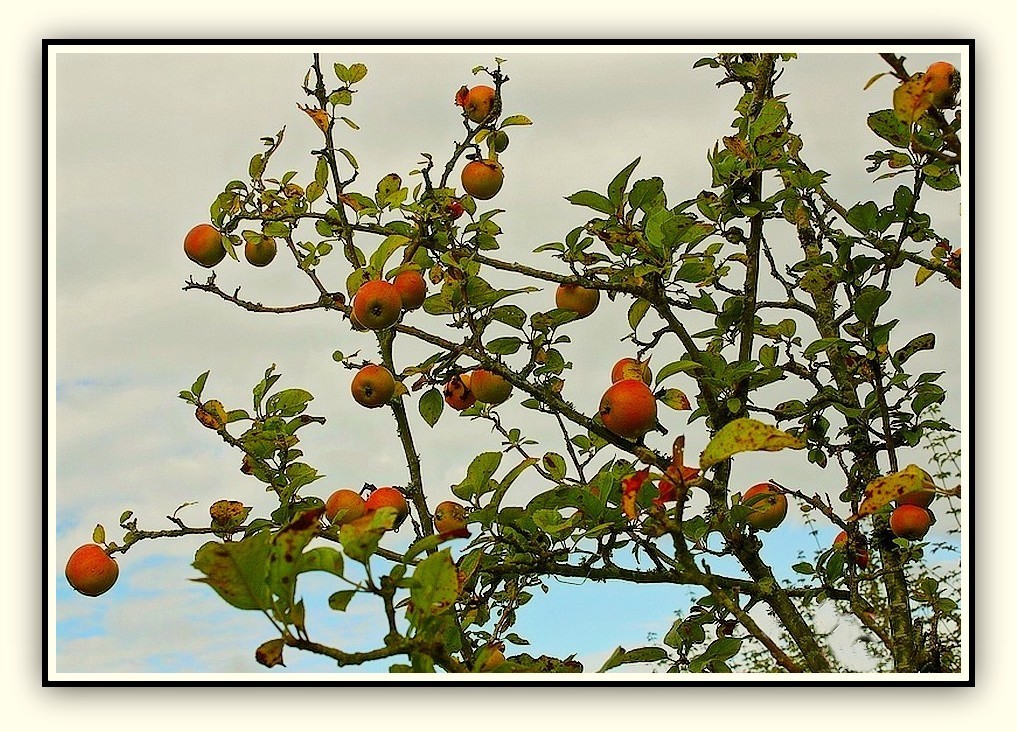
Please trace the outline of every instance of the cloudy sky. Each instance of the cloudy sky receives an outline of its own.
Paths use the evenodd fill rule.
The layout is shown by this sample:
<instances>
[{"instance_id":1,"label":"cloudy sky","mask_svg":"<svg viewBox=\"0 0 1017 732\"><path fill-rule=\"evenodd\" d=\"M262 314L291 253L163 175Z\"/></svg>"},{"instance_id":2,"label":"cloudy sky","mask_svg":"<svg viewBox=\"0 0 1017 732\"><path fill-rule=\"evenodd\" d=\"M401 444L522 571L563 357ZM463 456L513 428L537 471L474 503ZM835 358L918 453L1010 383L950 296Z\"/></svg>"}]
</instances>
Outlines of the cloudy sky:
<instances>
[{"instance_id":1,"label":"cloudy sky","mask_svg":"<svg viewBox=\"0 0 1017 732\"><path fill-rule=\"evenodd\" d=\"M307 101L299 87L316 49L324 64L364 62L370 70L348 114L361 127L340 140L361 162L360 189L369 193L384 174L396 171L408 181L423 152L446 157L462 127L452 97L460 85L477 83L470 68L506 58L505 113L530 116L535 125L516 129L503 159L507 182L497 197L503 257L557 268L548 256L530 254L537 245L560 239L587 216L562 198L580 189L603 190L617 170L641 156L634 178L661 176L672 201L690 197L710 185L705 154L729 130L736 89L715 87L717 73L691 66L711 49L680 47L398 47L62 47L51 57L50 340L52 350L50 471L53 624L51 652L56 671L69 674L316 673L335 671L333 664L309 654L289 653L286 668L267 672L253 661L253 649L273 634L263 616L231 609L202 584L190 564L201 538L141 543L119 559L122 574L114 590L95 600L71 592L60 571L67 555L102 522L116 541L120 512L131 509L144 529L169 528L165 516L186 502L179 516L193 526L207 521L207 505L220 498L239 499L263 512L272 508L256 481L239 474L239 456L193 420L193 410L176 397L200 372L211 370L205 393L232 408L250 407L250 390L272 363L282 375L279 387L304 387L316 396L308 411L330 421L303 431L305 456L328 477L313 486L323 497L336 488L405 483L405 469L389 411L359 409L348 396L351 373L331 360L333 350L374 356L374 341L328 314L255 315L181 286L187 278L208 275L184 257L180 244L188 228L208 218L208 205L228 180L245 178L249 157L264 149L259 138L287 130L269 173L298 170L297 182L310 181L319 132L298 108ZM863 125L867 112L889 106L890 80L863 91L865 80L886 68L871 49L815 48L789 64L778 88L787 97L810 164L833 173L830 188L847 205L891 192L895 182L874 184L862 158L879 144ZM533 644L518 651L578 656L594 671L617 645L632 647L668 630L673 613L689 603L686 588L638 589L555 582L522 613L517 631ZM961 424L964 338L960 294L937 281L917 290L899 289L906 306L898 340L935 329L940 340L936 353L915 357L915 368L946 371L947 417ZM626 354L623 302L606 302L594 318L570 325L568 399L592 414L612 363ZM413 399L409 404L431 504L448 497L476 453L501 447L487 425L446 413L433 431L418 419ZM215 269L220 287L265 304L288 305L317 297L282 257L261 271L228 259ZM785 455L737 463L744 487L767 477L837 495L841 474L807 467ZM367 603L339 618L328 611L311 614L313 637L360 649L382 634ZM829 541L836 531L823 526L815 539L795 511L766 553L778 566ZM960 246L963 229L958 195L933 192L921 203L943 234ZM502 410L504 421L554 448L558 430L512 402ZM961 63L958 55L910 48L907 66L918 71L941 57ZM302 593L321 602L331 590L313 574ZM690 455L706 444L701 422L687 429ZM411 364L428 352L400 342L396 358ZM548 308L554 293L547 289L520 302L529 308ZM685 414L662 415L674 433L685 431ZM335 261L325 273L338 290L346 276ZM541 486L520 486L520 505ZM681 355L657 355L658 367Z\"/></svg>"}]
</instances>

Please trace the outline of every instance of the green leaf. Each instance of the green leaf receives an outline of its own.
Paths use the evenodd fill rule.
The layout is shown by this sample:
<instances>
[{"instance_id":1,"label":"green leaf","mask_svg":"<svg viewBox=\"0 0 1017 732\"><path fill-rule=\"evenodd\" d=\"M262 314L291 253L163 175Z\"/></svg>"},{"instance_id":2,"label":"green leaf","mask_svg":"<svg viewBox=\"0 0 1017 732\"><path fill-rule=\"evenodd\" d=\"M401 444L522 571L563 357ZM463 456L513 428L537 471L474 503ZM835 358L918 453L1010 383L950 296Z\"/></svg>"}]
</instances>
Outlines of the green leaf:
<instances>
[{"instance_id":1,"label":"green leaf","mask_svg":"<svg viewBox=\"0 0 1017 732\"><path fill-rule=\"evenodd\" d=\"M636 159L617 174L608 186L608 197L615 210L621 206L624 196L624 192L631 174L640 161L639 156Z\"/></svg>"},{"instance_id":2,"label":"green leaf","mask_svg":"<svg viewBox=\"0 0 1017 732\"><path fill-rule=\"evenodd\" d=\"M742 641L738 638L728 637L730 638L720 638L712 642L705 652L690 661L689 671L695 673L701 672L709 664L716 661L724 661L729 659L736 655L740 649Z\"/></svg>"},{"instance_id":3,"label":"green leaf","mask_svg":"<svg viewBox=\"0 0 1017 732\"><path fill-rule=\"evenodd\" d=\"M97 524L93 530L92 539L93 543L98 544L104 544L106 539L105 538L105 532L104 528L101 524Z\"/></svg>"},{"instance_id":4,"label":"green leaf","mask_svg":"<svg viewBox=\"0 0 1017 732\"><path fill-rule=\"evenodd\" d=\"M764 104L756 118L750 123L749 134L750 138L754 139L758 137L775 131L784 121L786 114L786 108L784 103L778 100L772 99L768 99Z\"/></svg>"},{"instance_id":5,"label":"green leaf","mask_svg":"<svg viewBox=\"0 0 1017 732\"><path fill-rule=\"evenodd\" d=\"M668 364L660 369L656 377L655 384L659 386L661 382L672 375L701 368L700 364L694 361L688 360L680 360Z\"/></svg>"},{"instance_id":6,"label":"green leaf","mask_svg":"<svg viewBox=\"0 0 1017 732\"><path fill-rule=\"evenodd\" d=\"M407 582L410 587L410 602L407 606L407 618L414 628L419 628L428 617L440 615L453 607L458 594L458 584L456 567L451 557L450 550L445 549L430 556L420 562Z\"/></svg>"},{"instance_id":7,"label":"green leaf","mask_svg":"<svg viewBox=\"0 0 1017 732\"><path fill-rule=\"evenodd\" d=\"M439 534L433 534L417 540L412 543L403 555L403 562L409 562L421 554L436 549L446 538Z\"/></svg>"},{"instance_id":8,"label":"green leaf","mask_svg":"<svg viewBox=\"0 0 1017 732\"><path fill-rule=\"evenodd\" d=\"M878 217L878 208L874 202L870 201L869 202L856 204L847 213L846 219L849 224L861 232L869 232L875 230Z\"/></svg>"},{"instance_id":9,"label":"green leaf","mask_svg":"<svg viewBox=\"0 0 1017 732\"><path fill-rule=\"evenodd\" d=\"M298 558L296 570L298 574L313 571L323 571L342 578L344 569L344 562L341 552L331 547L317 547L302 553Z\"/></svg>"},{"instance_id":10,"label":"green leaf","mask_svg":"<svg viewBox=\"0 0 1017 732\"><path fill-rule=\"evenodd\" d=\"M524 326L527 318L526 312L516 305L503 305L492 309L490 314L493 319L515 328L520 329Z\"/></svg>"},{"instance_id":11,"label":"green leaf","mask_svg":"<svg viewBox=\"0 0 1017 732\"><path fill-rule=\"evenodd\" d=\"M366 565L369 559L375 552L379 542L385 532L393 528L397 514L395 509L386 506L377 509L364 519L344 524L341 528L339 534L339 540L347 557Z\"/></svg>"},{"instance_id":12,"label":"green leaf","mask_svg":"<svg viewBox=\"0 0 1017 732\"><path fill-rule=\"evenodd\" d=\"M935 346L935 335L932 333L927 333L914 338L894 354L894 358L898 363L902 365L916 353L920 351L933 349Z\"/></svg>"},{"instance_id":13,"label":"green leaf","mask_svg":"<svg viewBox=\"0 0 1017 732\"><path fill-rule=\"evenodd\" d=\"M492 477L500 465L503 456L502 452L485 452L474 458L467 470L467 475L463 481L452 487L452 492L458 497L464 500L468 500L475 495L481 495L494 488L489 485Z\"/></svg>"},{"instance_id":14,"label":"green leaf","mask_svg":"<svg viewBox=\"0 0 1017 732\"><path fill-rule=\"evenodd\" d=\"M268 558L268 572L266 578L269 589L289 605L293 602L301 555L304 549L314 537L319 527L320 518L324 512L324 507L319 507L299 514L272 538ZM312 564L322 558L311 560Z\"/></svg>"},{"instance_id":15,"label":"green leaf","mask_svg":"<svg viewBox=\"0 0 1017 732\"><path fill-rule=\"evenodd\" d=\"M328 605L332 610L341 611L345 611L349 603L358 592L355 590L344 590L336 592L329 596L328 601Z\"/></svg>"},{"instance_id":16,"label":"green leaf","mask_svg":"<svg viewBox=\"0 0 1017 732\"><path fill-rule=\"evenodd\" d=\"M639 663L656 662L664 660L668 658L668 654L664 649L656 647L643 647L627 651L620 645L612 654L599 670L599 672L605 672L611 669L627 663Z\"/></svg>"},{"instance_id":17,"label":"green leaf","mask_svg":"<svg viewBox=\"0 0 1017 732\"><path fill-rule=\"evenodd\" d=\"M191 392L195 397L200 399L200 397L210 372L206 371L197 378L191 388Z\"/></svg>"},{"instance_id":18,"label":"green leaf","mask_svg":"<svg viewBox=\"0 0 1017 732\"><path fill-rule=\"evenodd\" d=\"M267 531L250 535L239 542L222 543L209 541L197 550L193 566L207 576L195 580L209 585L229 604L240 609L265 610L271 608L271 596L266 579L266 571L270 549L269 545L270 535Z\"/></svg>"},{"instance_id":19,"label":"green leaf","mask_svg":"<svg viewBox=\"0 0 1017 732\"><path fill-rule=\"evenodd\" d=\"M542 465L552 478L557 481L563 479L567 472L567 463L562 455L552 452L548 452L543 456Z\"/></svg>"},{"instance_id":20,"label":"green leaf","mask_svg":"<svg viewBox=\"0 0 1017 732\"><path fill-rule=\"evenodd\" d=\"M856 298L853 304L853 311L860 322L872 324L879 309L889 298L891 294L889 290L882 289L877 287L867 287Z\"/></svg>"},{"instance_id":21,"label":"green leaf","mask_svg":"<svg viewBox=\"0 0 1017 732\"><path fill-rule=\"evenodd\" d=\"M583 190L565 198L574 205L585 206L606 214L611 214L615 212L615 207L610 200L600 194L587 190Z\"/></svg>"},{"instance_id":22,"label":"green leaf","mask_svg":"<svg viewBox=\"0 0 1017 732\"><path fill-rule=\"evenodd\" d=\"M640 322L647 312L650 306L650 301L641 298L637 298L630 307L628 311L628 322L631 328L635 330Z\"/></svg>"},{"instance_id":23,"label":"green leaf","mask_svg":"<svg viewBox=\"0 0 1017 732\"><path fill-rule=\"evenodd\" d=\"M517 337L510 336L493 339L486 344L487 349L491 354L504 355L510 355L516 353L522 345L522 340Z\"/></svg>"},{"instance_id":24,"label":"green leaf","mask_svg":"<svg viewBox=\"0 0 1017 732\"><path fill-rule=\"evenodd\" d=\"M666 206L666 197L663 191L663 182L661 178L655 177L650 179L640 180L635 182L629 195L629 205L634 209L640 209L648 213L652 210Z\"/></svg>"},{"instance_id":25,"label":"green leaf","mask_svg":"<svg viewBox=\"0 0 1017 732\"><path fill-rule=\"evenodd\" d=\"M431 388L421 396L418 405L419 412L421 416L430 427L434 427L443 412L444 404L442 393L436 388Z\"/></svg>"},{"instance_id":26,"label":"green leaf","mask_svg":"<svg viewBox=\"0 0 1017 732\"><path fill-rule=\"evenodd\" d=\"M845 342L839 338L831 337L829 338L822 338L817 340L812 343L805 349L804 354L805 358L812 359L820 353L825 351L832 346L836 344L842 344Z\"/></svg>"},{"instance_id":27,"label":"green leaf","mask_svg":"<svg viewBox=\"0 0 1017 732\"><path fill-rule=\"evenodd\" d=\"M349 67L347 79L344 80L350 84L356 83L365 78L368 72L368 68L363 63L356 63Z\"/></svg>"},{"instance_id":28,"label":"green leaf","mask_svg":"<svg viewBox=\"0 0 1017 732\"><path fill-rule=\"evenodd\" d=\"M505 118L501 123L499 127L502 128L509 126L526 125L533 125L532 121L524 115L512 115Z\"/></svg>"},{"instance_id":29,"label":"green leaf","mask_svg":"<svg viewBox=\"0 0 1017 732\"><path fill-rule=\"evenodd\" d=\"M358 170L359 168L358 162L352 153L346 149L342 148L339 148L339 152L345 157L354 170Z\"/></svg>"},{"instance_id":30,"label":"green leaf","mask_svg":"<svg viewBox=\"0 0 1017 732\"><path fill-rule=\"evenodd\" d=\"M369 266L373 271L379 272L383 272L386 263L393 253L405 245L410 241L409 237L394 234L387 237L381 243L376 251L371 255Z\"/></svg>"},{"instance_id":31,"label":"green leaf","mask_svg":"<svg viewBox=\"0 0 1017 732\"><path fill-rule=\"evenodd\" d=\"M311 393L303 389L291 388L273 394L266 400L266 411L270 414L277 414L283 417L290 417L301 413L306 409L307 403L315 398Z\"/></svg>"},{"instance_id":32,"label":"green leaf","mask_svg":"<svg viewBox=\"0 0 1017 732\"><path fill-rule=\"evenodd\" d=\"M896 147L907 148L910 143L910 127L904 123L894 114L893 110L886 109L869 114L867 121L869 128L876 134Z\"/></svg>"}]
</instances>

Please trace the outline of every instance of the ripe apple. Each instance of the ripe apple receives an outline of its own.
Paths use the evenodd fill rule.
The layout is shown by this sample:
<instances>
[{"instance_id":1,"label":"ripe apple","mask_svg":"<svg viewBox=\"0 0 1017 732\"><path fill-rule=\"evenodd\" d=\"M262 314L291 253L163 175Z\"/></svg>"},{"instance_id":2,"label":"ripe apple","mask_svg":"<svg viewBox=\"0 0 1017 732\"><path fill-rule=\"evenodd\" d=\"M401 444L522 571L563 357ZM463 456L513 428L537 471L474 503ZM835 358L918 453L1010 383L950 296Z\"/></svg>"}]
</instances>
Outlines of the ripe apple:
<instances>
[{"instance_id":1,"label":"ripe apple","mask_svg":"<svg viewBox=\"0 0 1017 732\"><path fill-rule=\"evenodd\" d=\"M189 259L203 267L210 268L220 263L226 255L226 250L223 244L221 233L209 224L199 224L191 229L186 235L184 241L184 251Z\"/></svg>"},{"instance_id":2,"label":"ripe apple","mask_svg":"<svg viewBox=\"0 0 1017 732\"><path fill-rule=\"evenodd\" d=\"M611 373L612 384L625 379L639 379L649 386L652 381L652 374L649 367L649 359L646 361L640 361L635 358L627 357L619 360L613 367Z\"/></svg>"},{"instance_id":3,"label":"ripe apple","mask_svg":"<svg viewBox=\"0 0 1017 732\"><path fill-rule=\"evenodd\" d=\"M462 105L468 118L475 123L483 122L487 118L490 113L494 103L496 93L494 88L484 85L477 85L469 90Z\"/></svg>"},{"instance_id":4,"label":"ripe apple","mask_svg":"<svg viewBox=\"0 0 1017 732\"><path fill-rule=\"evenodd\" d=\"M363 406L373 408L382 406L389 402L395 392L395 379L389 370L382 365L374 364L368 364L360 369L354 377L351 384L351 391L354 399Z\"/></svg>"},{"instance_id":5,"label":"ripe apple","mask_svg":"<svg viewBox=\"0 0 1017 732\"><path fill-rule=\"evenodd\" d=\"M384 507L390 507L396 509L396 518L394 528L398 529L409 514L409 508L403 493L394 487L380 487L373 490L366 499L365 506L368 512Z\"/></svg>"},{"instance_id":6,"label":"ripe apple","mask_svg":"<svg viewBox=\"0 0 1017 732\"><path fill-rule=\"evenodd\" d=\"M471 389L471 375L468 373L453 376L444 386L444 400L449 406L458 411L462 411L475 404L477 398Z\"/></svg>"},{"instance_id":7,"label":"ripe apple","mask_svg":"<svg viewBox=\"0 0 1017 732\"><path fill-rule=\"evenodd\" d=\"M355 491L348 489L339 489L332 493L325 502L325 516L330 523L341 525L354 521L364 516L368 510L365 500Z\"/></svg>"},{"instance_id":8,"label":"ripe apple","mask_svg":"<svg viewBox=\"0 0 1017 732\"><path fill-rule=\"evenodd\" d=\"M410 311L420 308L426 298L427 292L427 284L421 272L416 269L408 269L397 274L392 282L400 294L403 311Z\"/></svg>"},{"instance_id":9,"label":"ripe apple","mask_svg":"<svg viewBox=\"0 0 1017 732\"><path fill-rule=\"evenodd\" d=\"M859 568L864 569L869 565L870 556L868 550L864 547L853 551L847 555L849 560L854 562ZM846 551L849 543L849 538L846 531L841 531L834 540L833 545L833 549L841 551Z\"/></svg>"},{"instance_id":10,"label":"ripe apple","mask_svg":"<svg viewBox=\"0 0 1017 732\"><path fill-rule=\"evenodd\" d=\"M575 284L563 284L559 285L556 291L555 301L558 308L575 312L582 318L586 317L596 310L600 300L600 290L588 288Z\"/></svg>"},{"instance_id":11,"label":"ripe apple","mask_svg":"<svg viewBox=\"0 0 1017 732\"><path fill-rule=\"evenodd\" d=\"M469 536L466 526L468 512L466 507L453 501L442 501L436 508L434 514L434 528L440 534L455 537L464 538Z\"/></svg>"},{"instance_id":12,"label":"ripe apple","mask_svg":"<svg viewBox=\"0 0 1017 732\"><path fill-rule=\"evenodd\" d=\"M769 483L759 483L747 489L740 500L743 505L751 506L753 510L745 519L746 524L752 528L758 530L770 531L780 525L786 516L788 508L788 502L786 496L775 486Z\"/></svg>"},{"instance_id":13,"label":"ripe apple","mask_svg":"<svg viewBox=\"0 0 1017 732\"><path fill-rule=\"evenodd\" d=\"M502 166L498 162L491 160L473 160L464 167L461 174L461 180L464 190L475 199L486 200L494 197L500 190L504 181L504 174Z\"/></svg>"},{"instance_id":14,"label":"ripe apple","mask_svg":"<svg viewBox=\"0 0 1017 732\"><path fill-rule=\"evenodd\" d=\"M905 504L897 507L890 516L890 528L895 536L910 540L917 540L924 537L932 524L932 517L928 509L915 505Z\"/></svg>"},{"instance_id":15,"label":"ripe apple","mask_svg":"<svg viewBox=\"0 0 1017 732\"><path fill-rule=\"evenodd\" d=\"M937 108L954 106L956 93L959 87L959 80L956 68L951 63L940 61L930 65L925 72L924 77L925 90L932 95L932 105Z\"/></svg>"},{"instance_id":16,"label":"ripe apple","mask_svg":"<svg viewBox=\"0 0 1017 732\"><path fill-rule=\"evenodd\" d=\"M614 383L605 391L600 402L599 415L606 428L617 435L630 439L637 439L654 427L657 415L657 404L653 393L645 383L638 379L625 379Z\"/></svg>"},{"instance_id":17,"label":"ripe apple","mask_svg":"<svg viewBox=\"0 0 1017 732\"><path fill-rule=\"evenodd\" d=\"M512 390L512 384L499 375L483 369L476 369L471 373L469 384L471 390L478 401L492 405L502 404L510 395Z\"/></svg>"},{"instance_id":18,"label":"ripe apple","mask_svg":"<svg viewBox=\"0 0 1017 732\"><path fill-rule=\"evenodd\" d=\"M259 267L264 267L271 263L275 258L277 251L277 245L274 238L265 236L254 239L248 240L245 245L245 257L250 264Z\"/></svg>"},{"instance_id":19,"label":"ripe apple","mask_svg":"<svg viewBox=\"0 0 1017 732\"><path fill-rule=\"evenodd\" d=\"M371 280L364 283L356 292L353 302L353 313L358 323L371 330L383 330L392 326L398 321L402 311L402 298L399 291L393 284L383 280Z\"/></svg>"},{"instance_id":20,"label":"ripe apple","mask_svg":"<svg viewBox=\"0 0 1017 732\"><path fill-rule=\"evenodd\" d=\"M65 576L68 582L75 590L84 595L92 597L101 595L110 589L117 580L119 573L118 565L106 552L102 547L96 544L87 544L79 547L70 555L65 568Z\"/></svg>"},{"instance_id":21,"label":"ripe apple","mask_svg":"<svg viewBox=\"0 0 1017 732\"><path fill-rule=\"evenodd\" d=\"M447 204L446 209L451 219L455 220L461 217L465 211L465 209L461 203L457 200L453 200Z\"/></svg>"}]
</instances>

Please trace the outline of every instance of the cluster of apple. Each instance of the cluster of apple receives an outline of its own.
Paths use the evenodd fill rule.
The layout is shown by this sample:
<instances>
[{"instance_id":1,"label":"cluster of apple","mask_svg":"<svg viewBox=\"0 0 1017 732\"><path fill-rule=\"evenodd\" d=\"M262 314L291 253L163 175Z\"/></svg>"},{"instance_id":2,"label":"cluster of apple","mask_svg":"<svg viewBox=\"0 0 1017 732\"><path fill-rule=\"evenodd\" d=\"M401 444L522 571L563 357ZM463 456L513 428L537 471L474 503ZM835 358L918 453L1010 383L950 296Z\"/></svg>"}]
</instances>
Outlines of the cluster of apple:
<instances>
[{"instance_id":1,"label":"cluster of apple","mask_svg":"<svg viewBox=\"0 0 1017 732\"><path fill-rule=\"evenodd\" d=\"M226 257L226 249L220 232L211 224L197 224L184 237L184 251L189 259L202 267L210 268L219 264ZM246 239L244 251L245 257L250 264L259 267L267 266L274 260L278 248L275 239L269 236L260 235Z\"/></svg>"},{"instance_id":2,"label":"cluster of apple","mask_svg":"<svg viewBox=\"0 0 1017 732\"><path fill-rule=\"evenodd\" d=\"M473 197L480 200L487 200L494 197L500 190L504 182L504 171L497 159L497 154L505 150L509 142L508 136L502 129L490 135L490 149L493 153L490 157L469 161L461 173L462 188ZM484 122L494 113L497 94L495 88L485 85L479 85L471 88L462 87L456 95L455 104L463 108L465 116L472 122L479 124Z\"/></svg>"},{"instance_id":3,"label":"cluster of apple","mask_svg":"<svg viewBox=\"0 0 1017 732\"><path fill-rule=\"evenodd\" d=\"M891 531L896 537L914 541L924 538L934 522L934 518L928 508L936 495L935 491L930 489L922 489L905 494L897 499L889 521ZM855 563L859 568L864 569L870 564L870 554L865 547L852 546L847 531L841 531L835 538L833 544L834 549L845 551L850 548L849 559ZM930 475L928 483L933 483Z\"/></svg>"},{"instance_id":4,"label":"cluster of apple","mask_svg":"<svg viewBox=\"0 0 1017 732\"><path fill-rule=\"evenodd\" d=\"M394 528L398 529L409 515L409 507L403 492L394 487L379 487L371 490L366 499L359 493L350 489L339 489L332 493L325 502L325 517L332 525L341 526L369 517L372 512L383 507L393 508L396 512ZM452 501L443 501L436 507L433 520L435 531L445 537L469 537L466 527L468 512L465 506Z\"/></svg>"},{"instance_id":5,"label":"cluster of apple","mask_svg":"<svg viewBox=\"0 0 1017 732\"><path fill-rule=\"evenodd\" d=\"M479 402L493 406L500 404L507 400L512 391L512 385L505 378L486 369L479 368L471 371L453 376L444 386L443 393L445 403L457 411L462 411Z\"/></svg>"}]
</instances>

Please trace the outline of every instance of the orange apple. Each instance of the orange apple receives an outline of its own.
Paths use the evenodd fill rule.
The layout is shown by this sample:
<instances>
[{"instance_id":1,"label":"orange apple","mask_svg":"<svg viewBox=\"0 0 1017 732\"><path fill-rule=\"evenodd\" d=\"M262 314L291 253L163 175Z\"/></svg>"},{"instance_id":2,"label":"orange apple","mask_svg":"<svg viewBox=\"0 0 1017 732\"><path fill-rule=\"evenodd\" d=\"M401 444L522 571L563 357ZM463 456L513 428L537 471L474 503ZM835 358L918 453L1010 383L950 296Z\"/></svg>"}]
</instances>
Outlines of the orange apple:
<instances>
[{"instance_id":1,"label":"orange apple","mask_svg":"<svg viewBox=\"0 0 1017 732\"><path fill-rule=\"evenodd\" d=\"M475 199L486 200L494 197L500 190L504 182L504 174L502 166L494 160L473 160L464 167L461 174L461 180L464 190Z\"/></svg>"},{"instance_id":2,"label":"orange apple","mask_svg":"<svg viewBox=\"0 0 1017 732\"><path fill-rule=\"evenodd\" d=\"M390 371L382 365L374 364L368 364L360 369L354 377L351 384L351 391L354 399L363 406L373 408L382 406L389 402L395 392L395 380Z\"/></svg>"},{"instance_id":3,"label":"orange apple","mask_svg":"<svg viewBox=\"0 0 1017 732\"><path fill-rule=\"evenodd\" d=\"M656 400L652 391L641 379L625 379L614 383L605 391L600 402L599 415L606 428L615 434L630 439L638 439L656 425L657 410Z\"/></svg>"},{"instance_id":4,"label":"orange apple","mask_svg":"<svg viewBox=\"0 0 1017 732\"><path fill-rule=\"evenodd\" d=\"M416 269L407 269L397 274L392 282L400 294L403 311L410 311L420 308L426 298L427 292L427 284L421 272Z\"/></svg>"},{"instance_id":5,"label":"orange apple","mask_svg":"<svg viewBox=\"0 0 1017 732\"><path fill-rule=\"evenodd\" d=\"M442 501L436 508L434 514L434 528L440 534L452 537L465 538L469 536L466 526L468 512L466 507L453 501Z\"/></svg>"},{"instance_id":6,"label":"orange apple","mask_svg":"<svg viewBox=\"0 0 1017 732\"><path fill-rule=\"evenodd\" d=\"M635 358L627 357L619 360L613 367L611 373L611 378L613 383L626 379L637 379L642 380L645 384L650 385L652 381L652 374L649 367L649 359L646 361L641 361Z\"/></svg>"},{"instance_id":7,"label":"orange apple","mask_svg":"<svg viewBox=\"0 0 1017 732\"><path fill-rule=\"evenodd\" d=\"M75 590L84 595L93 597L101 595L110 589L117 580L119 573L118 565L106 552L102 547L96 544L87 544L79 547L70 555L65 568L65 576L68 582Z\"/></svg>"},{"instance_id":8,"label":"orange apple","mask_svg":"<svg viewBox=\"0 0 1017 732\"><path fill-rule=\"evenodd\" d=\"M226 255L226 251L220 232L209 224L199 224L191 229L186 235L184 241L184 251L189 259L203 267L210 268L220 263Z\"/></svg>"},{"instance_id":9,"label":"orange apple","mask_svg":"<svg viewBox=\"0 0 1017 732\"><path fill-rule=\"evenodd\" d=\"M331 494L328 498L325 505L325 516L329 522L338 525L342 525L360 518L366 514L368 509L365 500L355 491L348 489L339 489Z\"/></svg>"},{"instance_id":10,"label":"orange apple","mask_svg":"<svg viewBox=\"0 0 1017 732\"><path fill-rule=\"evenodd\" d=\"M868 566L870 558L868 550L864 547L853 551L847 555L849 561L853 561L859 568L864 569ZM841 551L846 551L848 547L849 539L848 535L846 531L841 531L834 540L833 545L833 549Z\"/></svg>"},{"instance_id":11,"label":"orange apple","mask_svg":"<svg viewBox=\"0 0 1017 732\"><path fill-rule=\"evenodd\" d=\"M955 97L960 85L959 75L955 67L948 62L940 61L930 65L924 73L924 83L926 91L931 94L933 106L937 108L950 107L955 104Z\"/></svg>"},{"instance_id":12,"label":"orange apple","mask_svg":"<svg viewBox=\"0 0 1017 732\"><path fill-rule=\"evenodd\" d=\"M402 492L395 487L379 487L371 492L365 502L366 511L370 512L383 507L390 507L396 509L396 518L394 528L398 529L409 514L408 504Z\"/></svg>"},{"instance_id":13,"label":"orange apple","mask_svg":"<svg viewBox=\"0 0 1017 732\"><path fill-rule=\"evenodd\" d=\"M489 115L494 104L496 93L494 88L486 85L478 85L468 90L462 103L464 109L468 118L475 123L483 122Z\"/></svg>"},{"instance_id":14,"label":"orange apple","mask_svg":"<svg viewBox=\"0 0 1017 732\"><path fill-rule=\"evenodd\" d=\"M399 291L393 284L383 280L371 280L364 283L356 292L353 302L353 314L359 324L371 330L383 330L392 326L398 321L402 311L402 298Z\"/></svg>"},{"instance_id":15,"label":"orange apple","mask_svg":"<svg viewBox=\"0 0 1017 732\"><path fill-rule=\"evenodd\" d=\"M470 376L469 386L477 400L486 404L495 405L502 403L510 396L512 389L512 384L499 375L483 369L475 369Z\"/></svg>"},{"instance_id":16,"label":"orange apple","mask_svg":"<svg viewBox=\"0 0 1017 732\"><path fill-rule=\"evenodd\" d=\"M895 536L910 540L917 540L924 537L932 524L932 516L926 508L915 505L905 504L897 507L890 516L890 528Z\"/></svg>"},{"instance_id":17,"label":"orange apple","mask_svg":"<svg viewBox=\"0 0 1017 732\"><path fill-rule=\"evenodd\" d=\"M752 528L758 530L770 531L780 525L786 516L788 508L788 502L786 496L775 486L769 483L759 483L746 490L741 499L742 504L752 507L752 511L745 519L746 524Z\"/></svg>"},{"instance_id":18,"label":"orange apple","mask_svg":"<svg viewBox=\"0 0 1017 732\"><path fill-rule=\"evenodd\" d=\"M596 310L600 300L600 290L588 288L575 284L560 284L556 291L555 301L558 308L575 312L582 318L586 317Z\"/></svg>"},{"instance_id":19,"label":"orange apple","mask_svg":"<svg viewBox=\"0 0 1017 732\"><path fill-rule=\"evenodd\" d=\"M245 257L250 264L259 267L264 267L271 263L275 258L277 251L277 245L274 238L265 236L256 239L248 240L245 245Z\"/></svg>"},{"instance_id":20,"label":"orange apple","mask_svg":"<svg viewBox=\"0 0 1017 732\"><path fill-rule=\"evenodd\" d=\"M449 406L458 411L462 411L475 404L477 398L471 390L471 375L468 373L453 376L445 385L444 390L444 400Z\"/></svg>"}]
</instances>

